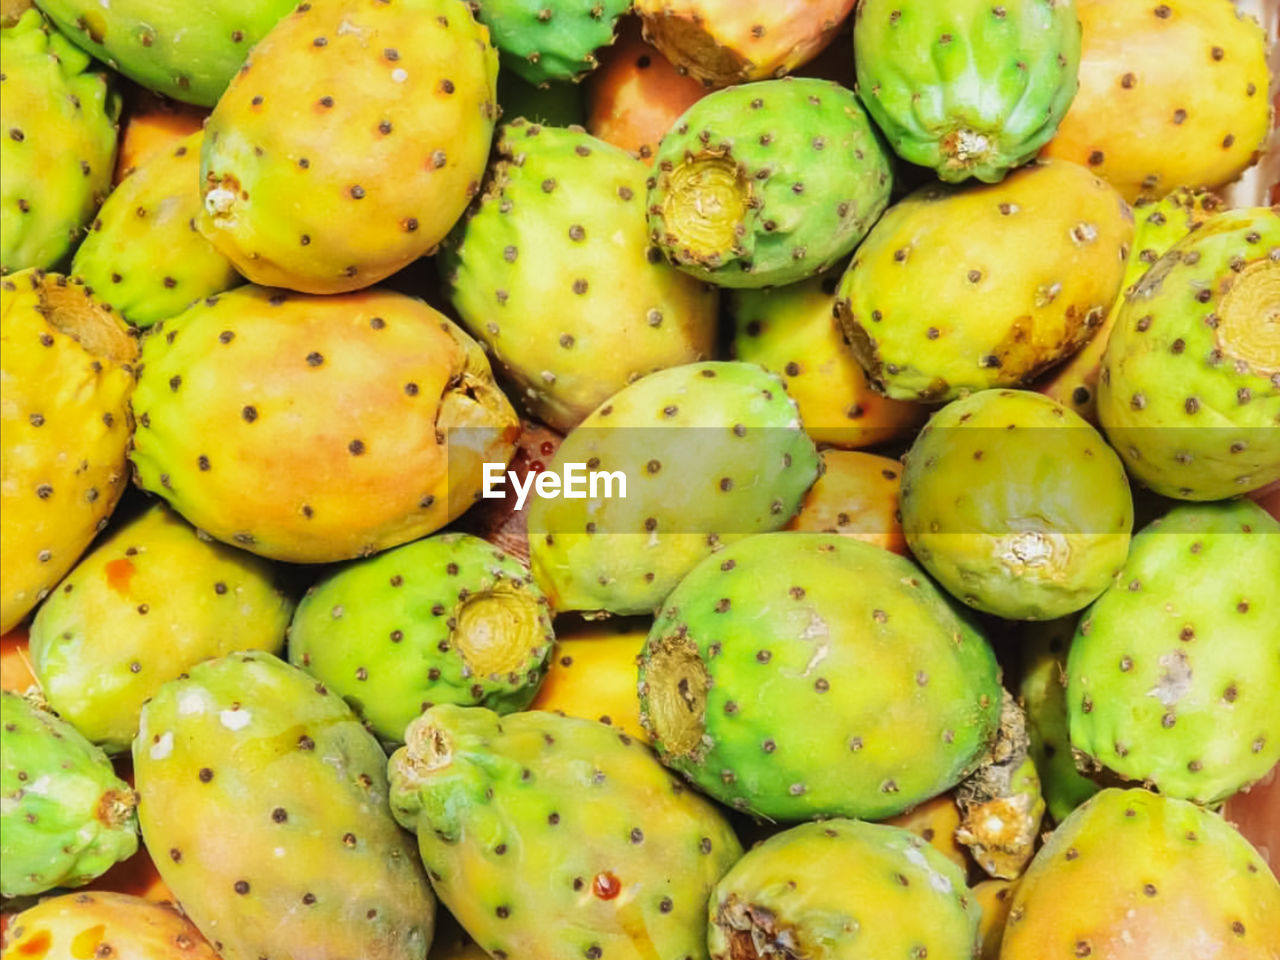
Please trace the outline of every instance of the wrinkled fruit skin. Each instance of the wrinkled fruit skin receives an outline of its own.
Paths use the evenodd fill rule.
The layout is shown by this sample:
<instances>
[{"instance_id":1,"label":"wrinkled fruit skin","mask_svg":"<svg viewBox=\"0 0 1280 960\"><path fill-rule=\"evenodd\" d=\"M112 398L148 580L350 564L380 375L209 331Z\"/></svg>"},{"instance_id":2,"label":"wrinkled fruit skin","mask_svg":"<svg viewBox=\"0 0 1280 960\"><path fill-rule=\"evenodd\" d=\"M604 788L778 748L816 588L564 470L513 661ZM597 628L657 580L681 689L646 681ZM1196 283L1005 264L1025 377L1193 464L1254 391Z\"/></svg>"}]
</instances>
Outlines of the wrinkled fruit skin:
<instances>
[{"instance_id":1,"label":"wrinkled fruit skin","mask_svg":"<svg viewBox=\"0 0 1280 960\"><path fill-rule=\"evenodd\" d=\"M858 250L838 290L837 314L859 360L877 388L891 398L929 402L953 399L967 391L1021 384L1075 352L1092 337L1119 291L1133 229L1130 209L1110 187L1077 165L1057 161L1028 165L994 185L925 187L889 209Z\"/></svg>"},{"instance_id":2,"label":"wrinkled fruit skin","mask_svg":"<svg viewBox=\"0 0 1280 960\"><path fill-rule=\"evenodd\" d=\"M826 449L821 452L823 472L806 494L799 513L786 525L788 530L835 533L865 541L905 556L908 551L900 520L900 491L902 464L898 460L862 452Z\"/></svg>"},{"instance_id":3,"label":"wrinkled fruit skin","mask_svg":"<svg viewBox=\"0 0 1280 960\"><path fill-rule=\"evenodd\" d=\"M618 393L587 418L560 446L548 468L558 473L566 463L598 463L592 470L623 473L627 480L627 498L535 499L528 508L531 569L556 610L606 611L617 614L650 614L686 573L725 544L749 534L781 529L794 514L818 474L819 460L814 445L801 428L794 404L777 378L757 366L738 362L711 362L672 368L649 376Z\"/></svg>"},{"instance_id":4,"label":"wrinkled fruit skin","mask_svg":"<svg viewBox=\"0 0 1280 960\"><path fill-rule=\"evenodd\" d=\"M317 563L368 555L432 532L463 513L480 489L482 461L507 462L519 421L493 380L479 346L441 314L417 299L378 289L341 296L314 297L248 285L200 303L155 327L143 346L143 371L132 403L138 427L131 456L140 485L164 498L191 523L218 539L273 559Z\"/></svg>"},{"instance_id":5,"label":"wrinkled fruit skin","mask_svg":"<svg viewBox=\"0 0 1280 960\"><path fill-rule=\"evenodd\" d=\"M1280 209L1261 208L1221 212L1171 248L1147 273L1121 307L1103 360L1098 405L1099 418L1110 440L1136 479L1161 495L1190 500L1217 500L1258 489L1280 478L1280 342L1274 333L1280 310Z\"/></svg>"},{"instance_id":6,"label":"wrinkled fruit skin","mask_svg":"<svg viewBox=\"0 0 1280 960\"><path fill-rule=\"evenodd\" d=\"M1045 620L1083 609L1107 588L1126 559L1134 517L1133 501L1120 459L1092 426L1055 401L1031 391L986 390L955 401L933 415L906 456L902 485L902 523L907 542L916 558L956 598L977 609L1009 619Z\"/></svg>"},{"instance_id":7,"label":"wrinkled fruit skin","mask_svg":"<svg viewBox=\"0 0 1280 960\"><path fill-rule=\"evenodd\" d=\"M123 324L81 286L56 275L27 271L0 280L0 383L4 388L0 410L0 519L5 559L0 571L0 634L13 629L72 567L107 521L128 481L126 451L132 429L129 405L139 347Z\"/></svg>"},{"instance_id":8,"label":"wrinkled fruit skin","mask_svg":"<svg viewBox=\"0 0 1280 960\"><path fill-rule=\"evenodd\" d=\"M650 238L674 264L696 277L721 286L753 288L791 283L824 272L851 250L868 232L888 203L893 173L888 153L854 93L834 82L810 78L786 78L737 86L708 95L689 108L663 138L656 155L647 201Z\"/></svg>"},{"instance_id":9,"label":"wrinkled fruit skin","mask_svg":"<svg viewBox=\"0 0 1280 960\"><path fill-rule=\"evenodd\" d=\"M1084 614L1072 642L1067 669L1071 743L1087 757L1125 777L1153 784L1166 795L1212 804L1265 775L1280 759L1280 704L1273 695L1280 686L1280 633L1275 628L1280 609L1274 586L1280 582L1280 524L1249 500L1179 506L1135 536L1129 560L1113 586Z\"/></svg>"},{"instance_id":10,"label":"wrinkled fruit skin","mask_svg":"<svg viewBox=\"0 0 1280 960\"><path fill-rule=\"evenodd\" d=\"M640 721L638 700L636 694L636 668L639 655L647 639L649 628L647 620L623 621L589 624L558 636L545 678L529 708L593 720L615 727L633 737L647 742L647 735Z\"/></svg>"},{"instance_id":11,"label":"wrinkled fruit skin","mask_svg":"<svg viewBox=\"0 0 1280 960\"><path fill-rule=\"evenodd\" d=\"M145 707L133 754L142 832L163 877L188 914L224 960L256 960L261 956L331 960L356 956L372 960L423 960L431 938L435 902L408 838L389 816L384 753L342 700L306 675L264 652L244 652L199 664L186 678L167 683Z\"/></svg>"},{"instance_id":12,"label":"wrinkled fruit skin","mask_svg":"<svg viewBox=\"0 0 1280 960\"><path fill-rule=\"evenodd\" d=\"M630 9L630 0L472 0L472 6L479 20L488 27L504 68L512 71L530 84L545 85L553 81L578 81L597 66L596 50L613 43L616 19Z\"/></svg>"},{"instance_id":13,"label":"wrinkled fruit skin","mask_svg":"<svg viewBox=\"0 0 1280 960\"><path fill-rule=\"evenodd\" d=\"M828 815L878 819L895 815L956 785L982 761L995 738L1002 698L992 649L913 563L879 548L838 535L785 533L756 536L729 546L696 567L667 598L652 629L640 666L641 717L661 760L715 798L741 811L785 821Z\"/></svg>"},{"instance_id":14,"label":"wrinkled fruit skin","mask_svg":"<svg viewBox=\"0 0 1280 960\"><path fill-rule=\"evenodd\" d=\"M35 894L60 886L73 887L84 885L136 851L138 842L134 810L135 796L126 783L117 778L108 758L70 725L10 691L0 692L0 752L4 756L0 762L0 828L3 834L3 857L0 861L0 892L7 897Z\"/></svg>"},{"instance_id":15,"label":"wrinkled fruit skin","mask_svg":"<svg viewBox=\"0 0 1280 960\"><path fill-rule=\"evenodd\" d=\"M344 699L384 742L403 743L405 728L424 710L437 703L486 706L504 714L526 708L538 690L554 639L548 603L521 562L473 535L445 534L411 543L355 563L320 582L302 599L289 630L289 662L306 670Z\"/></svg>"},{"instance_id":16,"label":"wrinkled fruit skin","mask_svg":"<svg viewBox=\"0 0 1280 960\"><path fill-rule=\"evenodd\" d=\"M743 851L727 822L712 805L671 778L642 743L601 723L536 711L501 718L486 709L441 705L428 711L408 728L406 745L391 757L392 809L401 824L417 832L420 853L442 902L490 956L607 957L630 960L655 957L706 958L704 917L711 888Z\"/></svg>"},{"instance_id":17,"label":"wrinkled fruit skin","mask_svg":"<svg viewBox=\"0 0 1280 960\"><path fill-rule=\"evenodd\" d=\"M141 328L182 312L190 304L244 283L231 264L195 227L201 208L199 185L199 156L203 133L196 132L150 157L136 169L107 198L72 261L71 272L130 323Z\"/></svg>"},{"instance_id":18,"label":"wrinkled fruit skin","mask_svg":"<svg viewBox=\"0 0 1280 960\"><path fill-rule=\"evenodd\" d=\"M711 356L716 333L717 295L653 254L647 238L643 205L647 170L641 162L579 130L518 123L504 127L498 143L499 159L483 197L454 235L439 260L451 300L469 331L487 346L499 372L515 386L512 393L530 413L561 432L573 428L597 406L642 375Z\"/></svg>"},{"instance_id":19,"label":"wrinkled fruit skin","mask_svg":"<svg viewBox=\"0 0 1280 960\"><path fill-rule=\"evenodd\" d=\"M496 116L497 54L462 0L405 0L395 4L340 0L313 0L283 18L255 48L218 103L207 124L201 166L203 209L198 225L205 236L253 282L313 293L335 293L368 287L435 248L479 190Z\"/></svg>"},{"instance_id":20,"label":"wrinkled fruit skin","mask_svg":"<svg viewBox=\"0 0 1280 960\"><path fill-rule=\"evenodd\" d=\"M1075 0L1083 32L1078 94L1044 154L1087 165L1131 202L1141 197L1159 197L1178 187L1214 187L1228 183L1254 163L1268 136L1271 114L1265 33L1251 16L1229 0Z\"/></svg>"},{"instance_id":21,"label":"wrinkled fruit skin","mask_svg":"<svg viewBox=\"0 0 1280 960\"><path fill-rule=\"evenodd\" d=\"M1031 159L1054 134L1076 93L1082 31L1076 17L1075 1L1014 0L994 7L985 0L905 4L895 0L860 0L855 18L854 53L860 98L899 156L915 164L934 169L943 181L958 182L972 177L990 183L999 181L1012 169Z\"/></svg>"},{"instance_id":22,"label":"wrinkled fruit skin","mask_svg":"<svg viewBox=\"0 0 1280 960\"><path fill-rule=\"evenodd\" d=\"M1280 885L1255 850L1217 815L1192 804L1140 790L1107 789L1080 807L1051 836L1016 889L1001 950L1001 960L1073 960L1088 956L1110 960L1149 960L1156 957L1210 956L1224 960L1271 960L1280 941Z\"/></svg>"},{"instance_id":23,"label":"wrinkled fruit skin","mask_svg":"<svg viewBox=\"0 0 1280 960\"><path fill-rule=\"evenodd\" d=\"M61 585L39 609L31 627L30 658L50 707L91 740L113 754L126 751L137 732L142 704L168 682L201 661L246 648L280 652L293 605L276 584L272 567L260 558L201 537L166 506L158 503L136 518L118 527L73 569Z\"/></svg>"},{"instance_id":24,"label":"wrinkled fruit skin","mask_svg":"<svg viewBox=\"0 0 1280 960\"><path fill-rule=\"evenodd\" d=\"M116 892L96 892L65 895L46 900L12 917L5 938L5 957L36 958L40 960L77 960L93 957L126 958L130 960L218 960L216 953L191 922L172 906Z\"/></svg>"},{"instance_id":25,"label":"wrinkled fruit skin","mask_svg":"<svg viewBox=\"0 0 1280 960\"><path fill-rule=\"evenodd\" d=\"M0 53L4 66L0 123L6 133L0 143L0 165L4 170L0 199L0 221L3 225L0 247L0 273L59 266L80 237L110 187L116 152L120 101L105 72L92 72L90 59L45 22L39 11L27 10L15 24L0 31Z\"/></svg>"}]
</instances>

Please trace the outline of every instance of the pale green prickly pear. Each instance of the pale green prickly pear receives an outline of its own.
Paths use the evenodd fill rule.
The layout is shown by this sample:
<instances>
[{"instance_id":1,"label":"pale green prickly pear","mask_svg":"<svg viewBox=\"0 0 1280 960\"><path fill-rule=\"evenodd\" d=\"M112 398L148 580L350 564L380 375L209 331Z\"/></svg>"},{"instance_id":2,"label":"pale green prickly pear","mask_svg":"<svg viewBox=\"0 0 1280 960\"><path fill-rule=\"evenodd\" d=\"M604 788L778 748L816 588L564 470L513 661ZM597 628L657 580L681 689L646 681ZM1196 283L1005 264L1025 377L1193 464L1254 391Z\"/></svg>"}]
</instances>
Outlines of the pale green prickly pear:
<instances>
[{"instance_id":1,"label":"pale green prickly pear","mask_svg":"<svg viewBox=\"0 0 1280 960\"><path fill-rule=\"evenodd\" d=\"M0 164L5 172L0 185L0 273L57 267L78 241L83 230L110 189L116 154L120 100L104 72L89 69L92 61L45 21L39 10L27 10L13 25L0 28L0 54L4 67L0 77L0 126L5 132L0 144Z\"/></svg>"},{"instance_id":2,"label":"pale green prickly pear","mask_svg":"<svg viewBox=\"0 0 1280 960\"><path fill-rule=\"evenodd\" d=\"M472 0L478 19L489 27L495 45L499 49L503 66L531 84L547 85L551 81L578 81L597 66L594 51L613 42L616 20L630 9L632 0Z\"/></svg>"},{"instance_id":3,"label":"pale green prickly pear","mask_svg":"<svg viewBox=\"0 0 1280 960\"><path fill-rule=\"evenodd\" d=\"M8 690L0 692L0 775L0 850L0 892L6 897L35 894L60 886L75 887L89 883L117 862L132 856L138 845L134 792L116 775L107 756L69 724Z\"/></svg>"},{"instance_id":4,"label":"pale green prickly pear","mask_svg":"<svg viewBox=\"0 0 1280 960\"><path fill-rule=\"evenodd\" d=\"M405 745L390 758L391 807L400 823L417 832L420 852L440 900L494 960L545 957L632 960L706 957L705 920L709 892L743 850L718 809L671 777L642 743L607 725L541 711L500 717L486 709L443 705L430 709L408 728Z\"/></svg>"},{"instance_id":5,"label":"pale green prickly pear","mask_svg":"<svg viewBox=\"0 0 1280 960\"><path fill-rule=\"evenodd\" d=\"M359 957L365 960L424 960L432 935L435 902L409 837L396 825L387 806L386 755L342 700L312 678L265 652L236 653L192 668L187 677L167 683L145 707L133 752L142 833L165 883L224 960L317 957Z\"/></svg>"},{"instance_id":6,"label":"pale green prickly pear","mask_svg":"<svg viewBox=\"0 0 1280 960\"><path fill-rule=\"evenodd\" d=\"M9 918L4 958L37 958L41 960L85 960L90 957L111 960L219 960L213 949L190 921L173 905L115 892L95 891L91 893L69 894L48 899Z\"/></svg>"},{"instance_id":7,"label":"pale green prickly pear","mask_svg":"<svg viewBox=\"0 0 1280 960\"><path fill-rule=\"evenodd\" d=\"M1127 778L1153 785L1166 795L1213 804L1264 776L1280 759L1280 629L1280 600L1275 589L1280 580L1280 524L1252 501L1246 500L1179 506L1135 535L1129 558L1113 585L1092 605L1079 622L1067 661L1067 706L1072 746L1087 759Z\"/></svg>"},{"instance_id":8,"label":"pale green prickly pear","mask_svg":"<svg viewBox=\"0 0 1280 960\"><path fill-rule=\"evenodd\" d=\"M165 684L201 661L246 648L280 652L293 605L277 585L271 565L257 557L204 538L167 507L158 503L135 519L119 526L76 566L38 611L30 630L30 654L34 671L53 710L110 753L126 751L136 734L142 705Z\"/></svg>"},{"instance_id":9,"label":"pale green prickly pear","mask_svg":"<svg viewBox=\"0 0 1280 960\"><path fill-rule=\"evenodd\" d=\"M512 395L533 415L562 432L572 428L604 401L639 377L660 369L701 360L713 354L718 301L714 291L670 266L648 244L644 208L646 166L620 149L580 131L518 122L502 129L489 187L451 239L439 261L452 302L468 329L488 347L497 367L515 386Z\"/></svg>"}]
</instances>

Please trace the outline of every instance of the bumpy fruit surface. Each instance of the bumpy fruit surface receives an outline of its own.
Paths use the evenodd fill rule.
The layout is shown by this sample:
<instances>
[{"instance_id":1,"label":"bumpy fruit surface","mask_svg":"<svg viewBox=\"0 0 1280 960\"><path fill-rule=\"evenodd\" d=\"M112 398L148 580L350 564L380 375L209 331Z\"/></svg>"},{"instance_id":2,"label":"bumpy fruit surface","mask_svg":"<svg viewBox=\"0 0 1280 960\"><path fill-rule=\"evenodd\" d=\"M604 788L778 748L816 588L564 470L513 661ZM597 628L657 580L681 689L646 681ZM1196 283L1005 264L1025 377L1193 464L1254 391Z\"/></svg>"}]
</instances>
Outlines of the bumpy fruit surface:
<instances>
[{"instance_id":1,"label":"bumpy fruit surface","mask_svg":"<svg viewBox=\"0 0 1280 960\"><path fill-rule=\"evenodd\" d=\"M268 653L242 652L194 666L187 678L167 683L145 707L133 754L142 831L165 880L192 919L225 960L256 960L260 957L361 957L367 960L423 960L432 935L434 900L408 838L396 825L387 807L388 787L383 750L341 699L307 676Z\"/></svg>"},{"instance_id":2,"label":"bumpy fruit surface","mask_svg":"<svg viewBox=\"0 0 1280 960\"><path fill-rule=\"evenodd\" d=\"M1020 384L1075 352L1093 335L1119 291L1133 229L1131 211L1111 187L1073 163L1037 163L1012 173L1000 184L923 188L890 209L857 251L838 291L837 312L856 354L878 389L895 399L927 401L950 400L967 391Z\"/></svg>"},{"instance_id":3,"label":"bumpy fruit surface","mask_svg":"<svg viewBox=\"0 0 1280 960\"><path fill-rule=\"evenodd\" d=\"M1174 246L1150 269L1121 308L1103 360L1098 405L1100 421L1132 476L1161 495L1191 500L1217 500L1258 489L1280 478L1280 292L1280 209L1258 208L1221 212Z\"/></svg>"},{"instance_id":4,"label":"bumpy fruit surface","mask_svg":"<svg viewBox=\"0 0 1280 960\"><path fill-rule=\"evenodd\" d=\"M1078 93L1045 154L1088 165L1131 201L1143 196L1157 198L1180 186L1213 187L1230 182L1255 161L1266 140L1270 123L1266 37L1252 16L1229 0L1076 0L1083 36Z\"/></svg>"},{"instance_id":5,"label":"bumpy fruit surface","mask_svg":"<svg viewBox=\"0 0 1280 960\"><path fill-rule=\"evenodd\" d=\"M171 905L158 903L121 893L96 892L65 895L46 900L12 917L5 938L5 958L32 958L36 960L77 960L94 957L134 960L219 960L213 948L186 917Z\"/></svg>"},{"instance_id":6,"label":"bumpy fruit surface","mask_svg":"<svg viewBox=\"0 0 1280 960\"><path fill-rule=\"evenodd\" d=\"M1067 702L1072 746L1122 776L1154 784L1162 793L1205 803L1217 802L1266 774L1280 759L1280 703L1273 694L1280 686L1280 602L1274 586L1280 582L1280 524L1249 500L1180 506L1139 533L1117 582L1081 618L1068 658Z\"/></svg>"},{"instance_id":7,"label":"bumpy fruit surface","mask_svg":"<svg viewBox=\"0 0 1280 960\"><path fill-rule=\"evenodd\" d=\"M986 390L955 401L934 414L909 451L902 483L902 525L912 552L952 595L977 609L1009 619L1051 619L1082 609L1106 589L1126 559L1134 517L1132 497L1121 461L1096 430L1065 407L1042 395L1028 391Z\"/></svg>"},{"instance_id":8,"label":"bumpy fruit surface","mask_svg":"<svg viewBox=\"0 0 1280 960\"><path fill-rule=\"evenodd\" d=\"M1001 960L1075 960L1082 957L1104 957L1108 960L1148 960L1155 957L1210 956L1224 960L1271 960L1280 941L1280 885L1255 850L1223 819L1190 803L1138 790L1107 789L1078 809L1051 836L1016 889L1003 941Z\"/></svg>"},{"instance_id":9,"label":"bumpy fruit surface","mask_svg":"<svg viewBox=\"0 0 1280 960\"><path fill-rule=\"evenodd\" d=\"M0 573L0 633L8 632L22 620L76 562L109 517L127 482L126 451L132 429L129 405L139 347L124 325L81 286L55 275L28 271L0 280L0 379L4 391L0 415L0 522L5 558Z\"/></svg>"},{"instance_id":10,"label":"bumpy fruit surface","mask_svg":"<svg viewBox=\"0 0 1280 960\"><path fill-rule=\"evenodd\" d=\"M426 712L407 730L406 743L390 760L392 810L401 824L417 832L420 851L441 901L491 956L598 956L635 960L657 956L705 958L705 911L710 889L742 852L728 824L712 805L671 778L642 743L601 723L536 711L501 718L486 709L441 705Z\"/></svg>"},{"instance_id":11,"label":"bumpy fruit surface","mask_svg":"<svg viewBox=\"0 0 1280 960\"><path fill-rule=\"evenodd\" d=\"M781 381L757 366L745 363L713 362L676 367L648 376L615 395L586 419L560 446L548 469L561 474L563 464L584 463L597 473L621 473L626 481L626 497L617 496L620 485L615 481L612 498L602 482L586 499L536 499L528 509L531 569L556 610L606 611L619 614L650 614L688 571L724 544L745 535L779 529L794 515L820 467L816 447L803 431Z\"/></svg>"},{"instance_id":12,"label":"bumpy fruit surface","mask_svg":"<svg viewBox=\"0 0 1280 960\"><path fill-rule=\"evenodd\" d=\"M651 239L673 263L692 275L721 286L750 288L791 283L829 269L864 237L888 203L893 178L889 155L853 92L833 82L810 78L788 78L738 86L715 92L692 105L663 138L657 153L647 203Z\"/></svg>"},{"instance_id":13,"label":"bumpy fruit surface","mask_svg":"<svg viewBox=\"0 0 1280 960\"><path fill-rule=\"evenodd\" d=\"M0 797L0 826L3 832L3 857L0 861L0 892L7 897L40 893L58 886L82 886L137 850L135 795L117 776L105 754L82 736L74 727L10 691L0 691Z\"/></svg>"},{"instance_id":14,"label":"bumpy fruit surface","mask_svg":"<svg viewBox=\"0 0 1280 960\"><path fill-rule=\"evenodd\" d=\"M405 729L422 711L437 703L486 706L505 714L526 707L537 692L554 639L548 604L525 567L514 557L476 537L464 534L442 534L393 549L373 558L356 562L313 586L301 602L289 630L289 658L344 698L384 742L403 742Z\"/></svg>"},{"instance_id":15,"label":"bumpy fruit surface","mask_svg":"<svg viewBox=\"0 0 1280 960\"><path fill-rule=\"evenodd\" d=\"M281 650L293 605L276 584L272 567L260 558L200 537L189 525L161 503L118 527L77 565L37 613L31 629L30 658L52 710L110 753L125 752L136 734L142 705L164 684L200 661L244 649Z\"/></svg>"},{"instance_id":16,"label":"bumpy fruit surface","mask_svg":"<svg viewBox=\"0 0 1280 960\"><path fill-rule=\"evenodd\" d=\"M141 486L166 498L187 520L216 538L270 558L300 562L325 562L369 554L431 533L464 512L480 489L482 462L507 462L518 424L515 413L494 383L480 346L442 315L419 300L381 289L321 298L248 285L200 303L155 328L143 347L144 367L132 405L139 425L131 455Z\"/></svg>"},{"instance_id":17,"label":"bumpy fruit surface","mask_svg":"<svg viewBox=\"0 0 1280 960\"><path fill-rule=\"evenodd\" d=\"M74 245L110 187L115 158L120 101L104 72L90 71L91 60L46 23L39 11L28 9L14 25L0 29L0 53L4 66L0 87L3 92L0 124L6 133L0 143L0 165L5 170L0 193L0 222L3 226L0 248L0 273L58 266Z\"/></svg>"},{"instance_id":18,"label":"bumpy fruit surface","mask_svg":"<svg viewBox=\"0 0 1280 960\"><path fill-rule=\"evenodd\" d=\"M983 0L963 0L941 4L895 0L860 0L855 19L854 52L860 98L899 156L915 164L934 169L944 181L957 182L970 178L997 183L1008 171L1032 158L1053 135L1075 96L1082 38L1074 1L1015 0L995 6Z\"/></svg>"},{"instance_id":19,"label":"bumpy fruit surface","mask_svg":"<svg viewBox=\"0 0 1280 960\"><path fill-rule=\"evenodd\" d=\"M562 432L571 429L602 402L635 379L656 370L703 359L711 354L716 333L717 295L654 255L646 234L644 206L646 167L624 152L581 131L518 123L503 128L490 186L439 258L452 301L469 330L489 348L497 367L517 388L513 393L532 414Z\"/></svg>"},{"instance_id":20,"label":"bumpy fruit surface","mask_svg":"<svg viewBox=\"0 0 1280 960\"><path fill-rule=\"evenodd\" d=\"M334 293L368 287L436 247L480 188L496 115L497 54L462 0L404 0L395 4L342 0L313 0L282 19L257 46L218 103L207 124L201 166L204 207L199 223L202 233L253 282L315 293Z\"/></svg>"},{"instance_id":21,"label":"bumpy fruit surface","mask_svg":"<svg viewBox=\"0 0 1280 960\"><path fill-rule=\"evenodd\" d=\"M176 101L137 87L130 87L125 93L121 120L122 126L113 183L118 184L147 158L167 147L176 147L184 138L201 130L210 110Z\"/></svg>"},{"instance_id":22,"label":"bumpy fruit surface","mask_svg":"<svg viewBox=\"0 0 1280 960\"><path fill-rule=\"evenodd\" d=\"M636 693L636 671L637 659L648 636L649 624L642 619L638 625L624 621L602 624L589 624L559 634L546 676L530 709L550 711L611 725L634 737L648 740L639 718L639 705Z\"/></svg>"},{"instance_id":23,"label":"bumpy fruit surface","mask_svg":"<svg viewBox=\"0 0 1280 960\"><path fill-rule=\"evenodd\" d=\"M551 81L579 80L597 65L596 50L613 42L616 19L630 9L630 0L472 0L472 5L479 20L489 27L494 45L499 49L502 65L531 84L547 84Z\"/></svg>"},{"instance_id":24,"label":"bumpy fruit surface","mask_svg":"<svg viewBox=\"0 0 1280 960\"><path fill-rule=\"evenodd\" d=\"M640 667L641 716L661 759L710 795L740 810L781 820L798 820L821 814L876 819L895 815L956 785L982 761L995 739L1001 703L998 671L991 648L912 562L879 548L837 535L781 533L753 537L732 545L699 564L666 599L653 628Z\"/></svg>"},{"instance_id":25,"label":"bumpy fruit surface","mask_svg":"<svg viewBox=\"0 0 1280 960\"><path fill-rule=\"evenodd\" d=\"M906 555L907 547L899 516L900 489L902 464L896 460L858 451L824 450L821 454L824 470L805 496L800 511L785 528L791 530L842 534Z\"/></svg>"}]
</instances>

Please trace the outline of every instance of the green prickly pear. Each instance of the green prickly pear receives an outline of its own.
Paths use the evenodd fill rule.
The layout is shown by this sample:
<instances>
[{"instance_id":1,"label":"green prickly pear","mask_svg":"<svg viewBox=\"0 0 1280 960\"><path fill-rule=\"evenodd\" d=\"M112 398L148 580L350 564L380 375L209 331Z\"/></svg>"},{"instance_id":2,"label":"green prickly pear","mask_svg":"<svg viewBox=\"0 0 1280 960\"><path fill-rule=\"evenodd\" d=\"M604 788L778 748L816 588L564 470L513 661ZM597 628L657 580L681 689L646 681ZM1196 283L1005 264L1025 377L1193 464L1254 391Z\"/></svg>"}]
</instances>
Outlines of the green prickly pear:
<instances>
[{"instance_id":1,"label":"green prickly pear","mask_svg":"<svg viewBox=\"0 0 1280 960\"><path fill-rule=\"evenodd\" d=\"M48 899L10 918L6 938L5 960L85 960L92 957L107 960L219 960L212 948L191 922L175 906L121 893L97 891L90 893L69 894Z\"/></svg>"},{"instance_id":2,"label":"green prickly pear","mask_svg":"<svg viewBox=\"0 0 1280 960\"><path fill-rule=\"evenodd\" d=\"M500 52L502 65L532 85L548 85L550 81L578 81L597 66L596 49L613 43L616 20L630 9L632 0L472 0L477 18L489 28L495 45Z\"/></svg>"}]
</instances>

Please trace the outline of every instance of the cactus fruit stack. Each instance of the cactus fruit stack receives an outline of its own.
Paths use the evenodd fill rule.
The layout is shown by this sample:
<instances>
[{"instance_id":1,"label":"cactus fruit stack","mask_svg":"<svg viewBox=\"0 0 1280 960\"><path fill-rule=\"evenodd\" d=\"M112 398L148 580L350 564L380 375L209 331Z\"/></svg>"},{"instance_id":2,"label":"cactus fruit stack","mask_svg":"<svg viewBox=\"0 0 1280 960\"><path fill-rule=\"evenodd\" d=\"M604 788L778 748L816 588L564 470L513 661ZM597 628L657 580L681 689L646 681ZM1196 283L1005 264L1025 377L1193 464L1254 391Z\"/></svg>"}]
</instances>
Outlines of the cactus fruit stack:
<instances>
[{"instance_id":1,"label":"cactus fruit stack","mask_svg":"<svg viewBox=\"0 0 1280 960\"><path fill-rule=\"evenodd\" d=\"M546 85L553 81L577 81L597 66L596 50L613 43L615 22L631 7L630 0L471 0L478 20L489 28L494 44L499 50L503 66L531 84Z\"/></svg>"},{"instance_id":2,"label":"cactus fruit stack","mask_svg":"<svg viewBox=\"0 0 1280 960\"><path fill-rule=\"evenodd\" d=\"M96 892L64 895L46 900L12 918L12 955L21 958L123 958L130 960L219 960L212 948L190 921L171 905L113 892Z\"/></svg>"}]
</instances>

